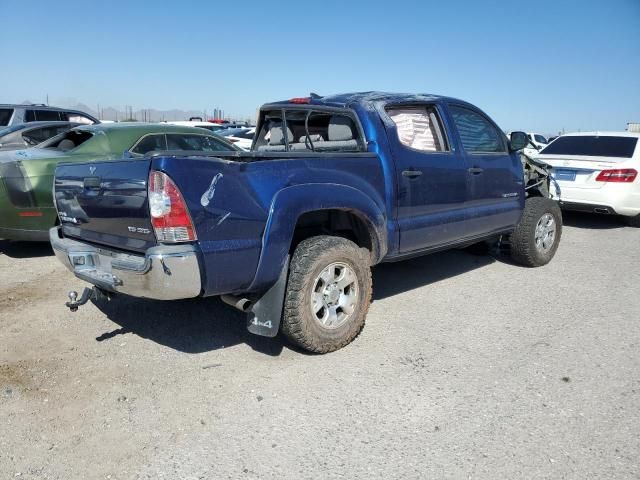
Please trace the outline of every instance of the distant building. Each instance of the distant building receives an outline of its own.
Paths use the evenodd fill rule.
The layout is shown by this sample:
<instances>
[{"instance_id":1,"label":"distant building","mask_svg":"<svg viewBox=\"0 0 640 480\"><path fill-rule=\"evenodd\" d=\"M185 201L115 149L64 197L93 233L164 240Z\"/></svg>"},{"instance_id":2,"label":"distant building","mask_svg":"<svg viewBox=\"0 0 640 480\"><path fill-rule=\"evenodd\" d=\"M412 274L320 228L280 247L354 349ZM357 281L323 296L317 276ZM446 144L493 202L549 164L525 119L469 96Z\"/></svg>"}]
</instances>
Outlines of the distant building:
<instances>
[{"instance_id":1,"label":"distant building","mask_svg":"<svg viewBox=\"0 0 640 480\"><path fill-rule=\"evenodd\" d=\"M627 131L630 132L640 133L640 123L627 123Z\"/></svg>"}]
</instances>

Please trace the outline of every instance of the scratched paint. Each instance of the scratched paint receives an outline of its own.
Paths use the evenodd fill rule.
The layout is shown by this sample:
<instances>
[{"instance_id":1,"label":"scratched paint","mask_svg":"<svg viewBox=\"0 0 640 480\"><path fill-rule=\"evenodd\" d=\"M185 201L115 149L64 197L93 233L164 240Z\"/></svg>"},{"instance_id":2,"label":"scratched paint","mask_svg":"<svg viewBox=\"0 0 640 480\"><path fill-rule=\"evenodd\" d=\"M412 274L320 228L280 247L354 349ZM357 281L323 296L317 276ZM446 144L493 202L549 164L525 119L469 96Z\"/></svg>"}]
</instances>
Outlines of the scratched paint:
<instances>
[{"instance_id":1,"label":"scratched paint","mask_svg":"<svg viewBox=\"0 0 640 480\"><path fill-rule=\"evenodd\" d=\"M221 225L229 216L231 212L228 212L218 220L216 225Z\"/></svg>"},{"instance_id":2,"label":"scratched paint","mask_svg":"<svg viewBox=\"0 0 640 480\"><path fill-rule=\"evenodd\" d=\"M209 205L215 194L215 190L218 182L224 175L221 173L217 173L213 178L208 189L205 191L201 197L201 202L200 202L203 207L207 207Z\"/></svg>"}]
</instances>

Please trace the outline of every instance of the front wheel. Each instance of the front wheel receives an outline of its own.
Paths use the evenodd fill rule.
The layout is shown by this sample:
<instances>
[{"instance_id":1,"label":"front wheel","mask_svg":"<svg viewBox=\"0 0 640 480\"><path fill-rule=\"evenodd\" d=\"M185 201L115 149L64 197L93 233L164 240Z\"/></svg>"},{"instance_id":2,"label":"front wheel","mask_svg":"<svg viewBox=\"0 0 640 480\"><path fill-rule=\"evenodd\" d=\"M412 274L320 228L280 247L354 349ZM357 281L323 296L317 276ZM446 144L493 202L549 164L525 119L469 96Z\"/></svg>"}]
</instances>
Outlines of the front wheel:
<instances>
[{"instance_id":1,"label":"front wheel","mask_svg":"<svg viewBox=\"0 0 640 480\"><path fill-rule=\"evenodd\" d=\"M306 350L317 353L325 353L337 350L350 343L362 330L371 299L372 284L369 252L344 238L329 236L316 236L302 241L297 247L291 260L281 328L286 337L294 344Z\"/></svg>"},{"instance_id":2,"label":"front wheel","mask_svg":"<svg viewBox=\"0 0 640 480\"><path fill-rule=\"evenodd\" d=\"M516 262L529 267L537 267L549 263L556 253L562 233L562 214L556 201L541 197L531 197L526 200L523 215L519 223L510 238L511 257Z\"/></svg>"}]
</instances>

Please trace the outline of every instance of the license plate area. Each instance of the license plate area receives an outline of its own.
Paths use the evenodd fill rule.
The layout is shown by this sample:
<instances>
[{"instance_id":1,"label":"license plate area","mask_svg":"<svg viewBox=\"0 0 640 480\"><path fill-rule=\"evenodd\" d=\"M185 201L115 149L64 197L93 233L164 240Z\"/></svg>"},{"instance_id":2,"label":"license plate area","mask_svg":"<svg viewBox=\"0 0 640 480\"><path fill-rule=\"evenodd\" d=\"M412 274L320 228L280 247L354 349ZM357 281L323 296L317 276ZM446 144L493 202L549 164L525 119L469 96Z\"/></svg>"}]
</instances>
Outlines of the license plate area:
<instances>
[{"instance_id":1,"label":"license plate area","mask_svg":"<svg viewBox=\"0 0 640 480\"><path fill-rule=\"evenodd\" d=\"M552 172L552 176L558 181L575 181L576 177L576 170L564 169L554 169Z\"/></svg>"}]
</instances>

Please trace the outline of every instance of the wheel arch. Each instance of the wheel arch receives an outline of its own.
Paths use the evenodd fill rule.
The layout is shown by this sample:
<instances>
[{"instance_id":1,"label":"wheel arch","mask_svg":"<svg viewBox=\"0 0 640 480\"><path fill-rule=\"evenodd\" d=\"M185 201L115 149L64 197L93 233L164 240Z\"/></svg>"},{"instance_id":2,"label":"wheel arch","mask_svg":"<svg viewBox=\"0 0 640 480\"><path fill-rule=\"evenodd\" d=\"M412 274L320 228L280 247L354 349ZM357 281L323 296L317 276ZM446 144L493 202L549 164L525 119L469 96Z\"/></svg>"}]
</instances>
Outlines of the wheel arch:
<instances>
[{"instance_id":1,"label":"wheel arch","mask_svg":"<svg viewBox=\"0 0 640 480\"><path fill-rule=\"evenodd\" d=\"M249 290L256 291L267 288L276 280L288 255L300 241L309 237L308 233L331 233L332 229L319 230L315 228L337 221L340 227L344 227L345 220L354 228L339 228L333 232L351 239L361 246L371 250L371 264L378 263L387 251L386 218L381 207L363 192L350 186L335 184L304 184L284 188L275 195L271 204L268 218L263 235L261 251L255 276ZM352 236L343 234L350 231Z\"/></svg>"}]
</instances>

